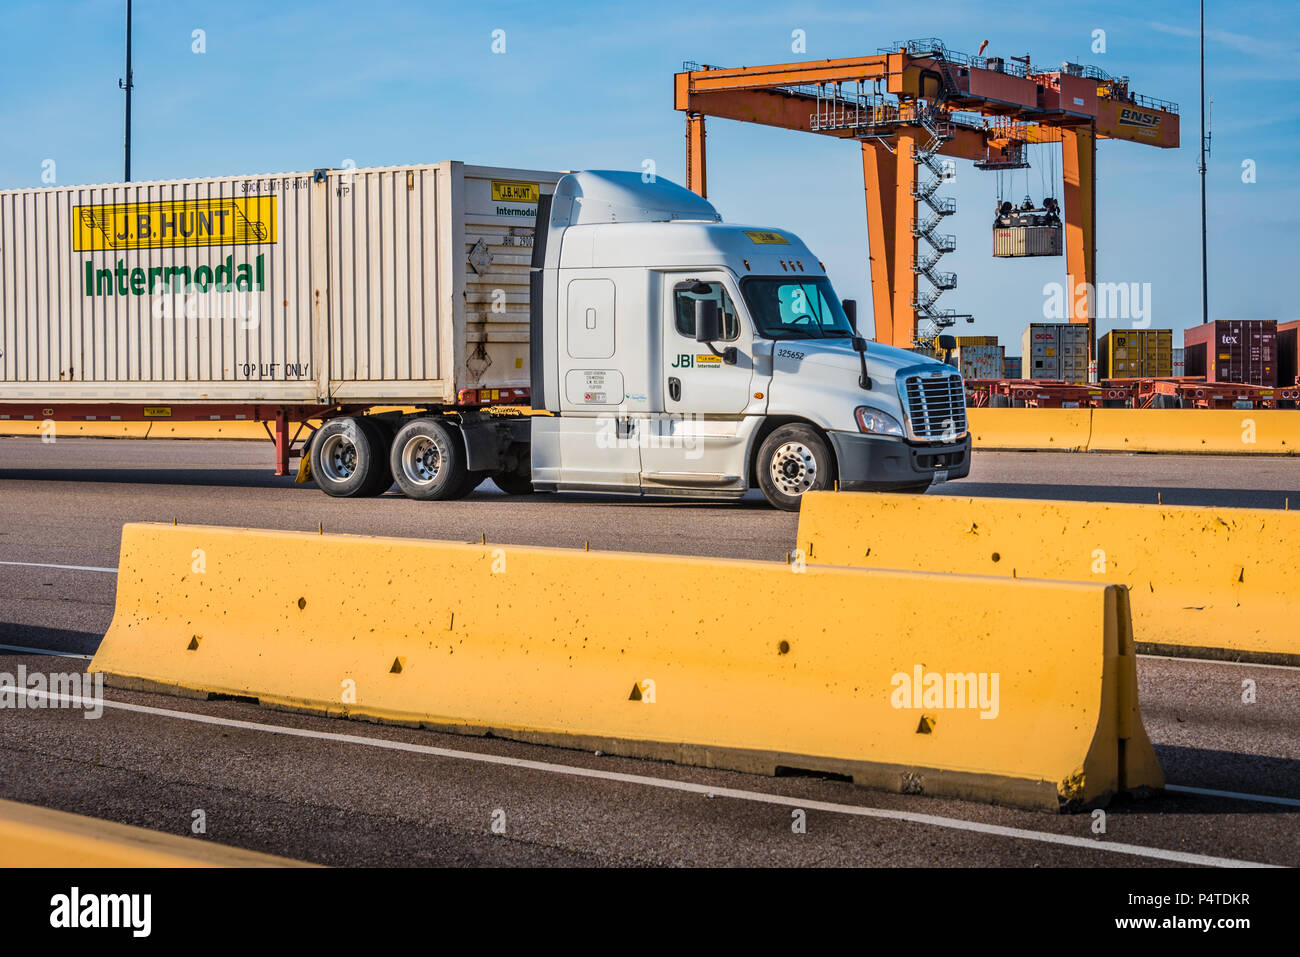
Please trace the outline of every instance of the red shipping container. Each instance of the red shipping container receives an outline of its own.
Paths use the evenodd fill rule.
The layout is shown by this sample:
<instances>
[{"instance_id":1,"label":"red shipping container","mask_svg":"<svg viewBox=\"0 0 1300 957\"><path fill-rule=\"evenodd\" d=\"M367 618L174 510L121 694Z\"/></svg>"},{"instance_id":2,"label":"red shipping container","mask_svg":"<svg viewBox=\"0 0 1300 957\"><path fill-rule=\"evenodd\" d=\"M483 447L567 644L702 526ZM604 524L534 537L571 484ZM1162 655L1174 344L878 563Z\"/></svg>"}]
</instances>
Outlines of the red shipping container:
<instances>
[{"instance_id":1,"label":"red shipping container","mask_svg":"<svg viewBox=\"0 0 1300 957\"><path fill-rule=\"evenodd\" d=\"M1290 386L1300 381L1297 377L1300 376L1300 320L1279 324L1277 331L1278 335L1278 386Z\"/></svg>"},{"instance_id":2,"label":"red shipping container","mask_svg":"<svg viewBox=\"0 0 1300 957\"><path fill-rule=\"evenodd\" d=\"M1278 384L1277 346L1277 323L1273 320L1220 320L1186 329L1184 335L1186 376L1204 377L1207 382L1239 383L1273 387Z\"/></svg>"}]
</instances>

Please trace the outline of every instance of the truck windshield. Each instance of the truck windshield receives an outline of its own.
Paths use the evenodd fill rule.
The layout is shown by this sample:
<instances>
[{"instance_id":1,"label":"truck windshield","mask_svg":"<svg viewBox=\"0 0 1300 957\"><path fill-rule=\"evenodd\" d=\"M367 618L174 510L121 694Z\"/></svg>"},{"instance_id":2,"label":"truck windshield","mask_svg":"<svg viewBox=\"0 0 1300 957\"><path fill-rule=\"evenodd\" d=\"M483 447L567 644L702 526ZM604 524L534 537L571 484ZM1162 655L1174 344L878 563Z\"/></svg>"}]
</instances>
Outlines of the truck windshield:
<instances>
[{"instance_id":1,"label":"truck windshield","mask_svg":"<svg viewBox=\"0 0 1300 957\"><path fill-rule=\"evenodd\" d=\"M771 339L850 338L854 334L828 279L823 277L800 279L789 277L747 277L741 281L741 291L760 334Z\"/></svg>"}]
</instances>

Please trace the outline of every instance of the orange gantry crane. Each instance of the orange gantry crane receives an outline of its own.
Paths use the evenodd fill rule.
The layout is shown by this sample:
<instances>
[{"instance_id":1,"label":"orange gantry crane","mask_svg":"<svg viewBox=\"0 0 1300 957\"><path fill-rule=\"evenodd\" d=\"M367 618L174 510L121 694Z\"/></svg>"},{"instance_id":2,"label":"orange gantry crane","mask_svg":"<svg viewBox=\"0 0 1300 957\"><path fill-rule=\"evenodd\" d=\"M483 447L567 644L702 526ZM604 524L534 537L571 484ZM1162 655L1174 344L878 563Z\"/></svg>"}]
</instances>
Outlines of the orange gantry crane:
<instances>
[{"instance_id":1,"label":"orange gantry crane","mask_svg":"<svg viewBox=\"0 0 1300 957\"><path fill-rule=\"evenodd\" d=\"M943 255L956 249L956 238L937 231L956 204L938 195L949 173L940 157L973 160L980 170L1025 168L1027 144L1061 143L1064 184L1064 239L1070 321L1089 323L1090 350L1095 350L1096 140L1117 139L1164 148L1179 146L1178 105L1131 93L1127 77L1113 77L1093 67L1065 62L1059 70L1042 70L1023 59L975 56L950 51L938 39L921 39L884 48L872 56L735 68L688 65L675 76L675 108L686 113L687 186L706 197L705 118L711 116L856 140L861 143L867 211L870 272L877 341L908 348L965 317L934 305L943 291L956 286L956 275L935 268Z\"/></svg>"}]
</instances>

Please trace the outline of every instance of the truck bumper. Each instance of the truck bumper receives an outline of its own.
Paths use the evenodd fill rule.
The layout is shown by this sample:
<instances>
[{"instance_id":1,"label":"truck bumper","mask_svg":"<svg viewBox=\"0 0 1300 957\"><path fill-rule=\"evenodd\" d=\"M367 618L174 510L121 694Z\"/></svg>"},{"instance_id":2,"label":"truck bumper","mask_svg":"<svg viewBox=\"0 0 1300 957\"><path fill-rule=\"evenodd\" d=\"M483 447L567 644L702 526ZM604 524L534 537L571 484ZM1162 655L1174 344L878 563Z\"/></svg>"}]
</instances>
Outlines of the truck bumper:
<instances>
[{"instance_id":1,"label":"truck bumper","mask_svg":"<svg viewBox=\"0 0 1300 957\"><path fill-rule=\"evenodd\" d=\"M968 432L959 442L944 444L914 444L898 438L833 431L829 434L837 459L840 488L844 490L870 490L883 491L966 477L970 471L971 437Z\"/></svg>"}]
</instances>

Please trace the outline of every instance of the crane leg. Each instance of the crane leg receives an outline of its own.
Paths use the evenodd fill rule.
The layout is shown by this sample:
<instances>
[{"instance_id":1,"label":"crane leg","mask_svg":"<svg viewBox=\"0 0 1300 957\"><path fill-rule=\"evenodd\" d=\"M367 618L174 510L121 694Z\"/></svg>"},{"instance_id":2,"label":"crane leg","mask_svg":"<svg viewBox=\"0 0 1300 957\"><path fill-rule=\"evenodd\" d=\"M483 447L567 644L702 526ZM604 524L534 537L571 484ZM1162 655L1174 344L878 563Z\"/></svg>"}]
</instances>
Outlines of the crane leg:
<instances>
[{"instance_id":1,"label":"crane leg","mask_svg":"<svg viewBox=\"0 0 1300 957\"><path fill-rule=\"evenodd\" d=\"M893 293L894 285L894 235L895 219L894 208L896 196L894 157L879 144L863 141L861 145L868 230L868 257L872 292L875 338L882 343L893 343L894 329Z\"/></svg>"},{"instance_id":2,"label":"crane leg","mask_svg":"<svg viewBox=\"0 0 1300 957\"><path fill-rule=\"evenodd\" d=\"M703 114L687 113L686 139L687 143L686 160L687 188L704 198L707 198L705 138L705 118Z\"/></svg>"},{"instance_id":3,"label":"crane leg","mask_svg":"<svg viewBox=\"0 0 1300 957\"><path fill-rule=\"evenodd\" d=\"M1071 322L1087 323L1089 328L1089 360L1096 359L1096 164L1096 137L1094 128L1064 128L1062 132L1062 148L1064 183L1064 226L1068 288L1065 299L1071 306L1069 318Z\"/></svg>"}]
</instances>

